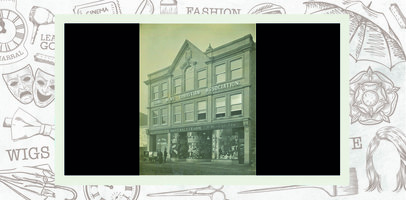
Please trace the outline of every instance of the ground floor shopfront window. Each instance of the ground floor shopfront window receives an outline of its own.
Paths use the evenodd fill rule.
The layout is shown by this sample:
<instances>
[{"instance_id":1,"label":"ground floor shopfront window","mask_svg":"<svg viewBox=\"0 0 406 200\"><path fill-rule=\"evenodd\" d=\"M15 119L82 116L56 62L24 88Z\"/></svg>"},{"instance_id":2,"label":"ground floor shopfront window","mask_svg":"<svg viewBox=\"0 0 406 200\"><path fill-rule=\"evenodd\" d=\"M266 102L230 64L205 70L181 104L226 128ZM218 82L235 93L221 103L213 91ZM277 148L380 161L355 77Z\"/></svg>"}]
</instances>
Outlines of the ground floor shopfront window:
<instances>
[{"instance_id":1,"label":"ground floor shopfront window","mask_svg":"<svg viewBox=\"0 0 406 200\"><path fill-rule=\"evenodd\" d=\"M211 147L212 143L211 141L212 137L210 132L204 131L202 132L189 132L187 133L188 143L188 151L189 155L188 158L191 159L211 159L211 153L212 149Z\"/></svg>"},{"instance_id":2,"label":"ground floor shopfront window","mask_svg":"<svg viewBox=\"0 0 406 200\"><path fill-rule=\"evenodd\" d=\"M212 159L234 160L238 160L242 159L242 163L243 161L244 157L244 132L243 128L239 128L235 129L223 129L215 130L213 131L212 150Z\"/></svg>"},{"instance_id":3,"label":"ground floor shopfront window","mask_svg":"<svg viewBox=\"0 0 406 200\"><path fill-rule=\"evenodd\" d=\"M156 150L157 152L161 151L162 153L167 149L168 143L168 135L166 134L160 134L162 135L157 135L156 138Z\"/></svg>"},{"instance_id":4,"label":"ground floor shopfront window","mask_svg":"<svg viewBox=\"0 0 406 200\"><path fill-rule=\"evenodd\" d=\"M170 156L171 158L180 159L186 159L188 156L188 149L189 149L188 145L186 132L181 132L183 133L172 133L171 136L171 141Z\"/></svg>"},{"instance_id":5,"label":"ground floor shopfront window","mask_svg":"<svg viewBox=\"0 0 406 200\"><path fill-rule=\"evenodd\" d=\"M164 152L166 148L170 158L176 159L218 160L234 160L241 164L244 163L244 127L239 128L233 128L212 130L192 132L169 133L170 138L167 134L162 134L153 136L154 145L157 152Z\"/></svg>"}]
</instances>

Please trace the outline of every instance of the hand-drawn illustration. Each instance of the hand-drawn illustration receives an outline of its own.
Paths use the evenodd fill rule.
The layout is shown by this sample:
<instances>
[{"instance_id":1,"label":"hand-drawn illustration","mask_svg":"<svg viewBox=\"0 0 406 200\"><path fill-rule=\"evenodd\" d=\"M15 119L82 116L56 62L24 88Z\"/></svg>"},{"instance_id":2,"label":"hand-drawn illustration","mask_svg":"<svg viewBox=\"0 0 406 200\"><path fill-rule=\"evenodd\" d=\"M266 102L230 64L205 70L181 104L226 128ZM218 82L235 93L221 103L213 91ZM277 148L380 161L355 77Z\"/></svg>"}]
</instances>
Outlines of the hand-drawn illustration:
<instances>
[{"instance_id":1,"label":"hand-drawn illustration","mask_svg":"<svg viewBox=\"0 0 406 200\"><path fill-rule=\"evenodd\" d=\"M160 3L160 14L176 14L178 13L177 8L177 0L161 0Z\"/></svg>"},{"instance_id":2,"label":"hand-drawn illustration","mask_svg":"<svg viewBox=\"0 0 406 200\"><path fill-rule=\"evenodd\" d=\"M262 3L260 4L259 4L250 9L251 10L247 13L250 14L286 14L285 9L282 7L278 5L271 3Z\"/></svg>"},{"instance_id":3,"label":"hand-drawn illustration","mask_svg":"<svg viewBox=\"0 0 406 200\"><path fill-rule=\"evenodd\" d=\"M380 72L374 71L369 67L367 71L361 71L350 80L350 109L351 123L358 122L365 125L371 125L380 123L383 121L390 122L389 118L395 111L398 98L397 91L401 88L393 86L395 85L390 79Z\"/></svg>"},{"instance_id":4,"label":"hand-drawn illustration","mask_svg":"<svg viewBox=\"0 0 406 200\"><path fill-rule=\"evenodd\" d=\"M11 129L11 137L13 141L16 141L33 137L34 136L40 135L47 136L54 140L54 131L55 129L53 125L45 124L42 123L30 114L20 108L14 113L14 114L12 118L5 118L3 123L3 127L10 127Z\"/></svg>"},{"instance_id":5,"label":"hand-drawn illustration","mask_svg":"<svg viewBox=\"0 0 406 200\"><path fill-rule=\"evenodd\" d=\"M55 58L52 56L47 55L39 53L36 53L34 56L34 61L42 63L50 64L51 65L55 65Z\"/></svg>"},{"instance_id":6,"label":"hand-drawn illustration","mask_svg":"<svg viewBox=\"0 0 406 200\"><path fill-rule=\"evenodd\" d=\"M154 6L151 0L142 0L142 1L138 7L135 13L136 14L153 14L154 12Z\"/></svg>"},{"instance_id":7,"label":"hand-drawn illustration","mask_svg":"<svg viewBox=\"0 0 406 200\"><path fill-rule=\"evenodd\" d=\"M0 25L1 29L0 34L0 65L13 63L18 61L26 57L28 53L24 46L27 34L27 29L25 20L22 16L16 9L17 0L1 0L0 17Z\"/></svg>"},{"instance_id":8,"label":"hand-drawn illustration","mask_svg":"<svg viewBox=\"0 0 406 200\"><path fill-rule=\"evenodd\" d=\"M404 133L400 129L393 127L389 126L385 127L379 129L374 137L370 142L367 150L366 159L366 173L369 181L369 185L366 191L372 191L376 189L380 192L382 191L381 182L382 178L378 173L375 168L373 160L374 153L379 146L381 141L386 140L393 144L399 154L401 160L399 161L400 167L396 177L397 177L397 185L394 191L399 191L406 188L406 137Z\"/></svg>"},{"instance_id":9,"label":"hand-drawn illustration","mask_svg":"<svg viewBox=\"0 0 406 200\"><path fill-rule=\"evenodd\" d=\"M54 76L45 72L38 68L35 74L35 80L34 78L31 66L27 65L26 67L10 73L3 74L3 78L7 85L9 90L17 100L24 104L28 104L34 100L35 104L39 107L45 107L49 105L54 99L55 93L55 85Z\"/></svg>"},{"instance_id":10,"label":"hand-drawn illustration","mask_svg":"<svg viewBox=\"0 0 406 200\"><path fill-rule=\"evenodd\" d=\"M371 3L367 7L360 1L343 1L344 8L338 6L333 4L322 2L315 2L311 1L303 3L306 5L306 10L305 14L348 14L350 17L350 56L354 58L357 61L369 61L378 63L391 69L399 63L406 61L406 57L400 41L391 28L384 14L380 12L370 9Z\"/></svg>"},{"instance_id":11,"label":"hand-drawn illustration","mask_svg":"<svg viewBox=\"0 0 406 200\"><path fill-rule=\"evenodd\" d=\"M212 200L222 199L223 200L227 200L226 195L222 190L224 186L217 188L214 187L210 185L209 186L200 188L195 188L182 190L156 193L147 194L147 196L152 197L156 197L175 196L206 196L210 198Z\"/></svg>"},{"instance_id":12,"label":"hand-drawn illustration","mask_svg":"<svg viewBox=\"0 0 406 200\"><path fill-rule=\"evenodd\" d=\"M32 87L34 80L32 69L30 65L28 65L16 71L8 73L2 75L5 82L6 83L9 90L17 100L24 104L27 104L33 101L33 94Z\"/></svg>"},{"instance_id":13,"label":"hand-drawn illustration","mask_svg":"<svg viewBox=\"0 0 406 200\"><path fill-rule=\"evenodd\" d=\"M55 50L55 34L41 34L40 37L39 47L43 50Z\"/></svg>"},{"instance_id":14,"label":"hand-drawn illustration","mask_svg":"<svg viewBox=\"0 0 406 200\"><path fill-rule=\"evenodd\" d=\"M211 15L224 14L240 14L242 9L241 8L223 7L220 8L216 7L186 7L186 14L195 14L193 15L200 14L207 14ZM160 14L164 14L166 13L162 13Z\"/></svg>"},{"instance_id":15,"label":"hand-drawn illustration","mask_svg":"<svg viewBox=\"0 0 406 200\"><path fill-rule=\"evenodd\" d=\"M89 200L135 200L138 198L140 191L140 185L132 186L108 185L87 185L83 187L86 199Z\"/></svg>"},{"instance_id":16,"label":"hand-drawn illustration","mask_svg":"<svg viewBox=\"0 0 406 200\"><path fill-rule=\"evenodd\" d=\"M361 137L352 137L349 139L352 139L353 144L352 149L362 149L362 142Z\"/></svg>"},{"instance_id":17,"label":"hand-drawn illustration","mask_svg":"<svg viewBox=\"0 0 406 200\"><path fill-rule=\"evenodd\" d=\"M406 18L401 11L399 7L396 3L392 3L394 4L391 4L389 9L390 9L391 12L397 21L400 27L404 29L406 29Z\"/></svg>"},{"instance_id":18,"label":"hand-drawn illustration","mask_svg":"<svg viewBox=\"0 0 406 200\"><path fill-rule=\"evenodd\" d=\"M35 38L37 34L39 26L44 25L54 24L55 23L54 19L55 17L53 13L49 10L48 9L36 6L33 6L30 12L29 17L29 22L30 20L33 24L33 28L31 40L31 44L34 44Z\"/></svg>"},{"instance_id":19,"label":"hand-drawn illustration","mask_svg":"<svg viewBox=\"0 0 406 200\"><path fill-rule=\"evenodd\" d=\"M83 4L75 6L73 10L75 14L121 14L121 12L120 5L118 0L98 0L100 1L96 1Z\"/></svg>"},{"instance_id":20,"label":"hand-drawn illustration","mask_svg":"<svg viewBox=\"0 0 406 200\"><path fill-rule=\"evenodd\" d=\"M69 187L56 185L54 183L55 179L54 174L52 170L48 164L33 166L26 166L19 168L14 169L0 170L0 183L5 185L7 187L25 200L45 200L49 198L49 197L53 198L58 197L58 199L73 200L77 199L77 192L73 189Z\"/></svg>"},{"instance_id":21,"label":"hand-drawn illustration","mask_svg":"<svg viewBox=\"0 0 406 200\"><path fill-rule=\"evenodd\" d=\"M350 181L349 185L343 186L331 185L333 186L314 186L300 185L296 185L277 187L266 188L258 189L243 191L239 192L239 194L262 193L265 192L271 192L297 189L308 188L320 189L327 193L330 197L343 196L355 195L358 194L358 180L356 170L355 168L350 168Z\"/></svg>"},{"instance_id":22,"label":"hand-drawn illustration","mask_svg":"<svg viewBox=\"0 0 406 200\"><path fill-rule=\"evenodd\" d=\"M45 72L38 68L35 75L35 80L33 85L33 89L34 101L37 106L42 108L47 106L54 100L55 96L55 85L54 76Z\"/></svg>"}]
</instances>

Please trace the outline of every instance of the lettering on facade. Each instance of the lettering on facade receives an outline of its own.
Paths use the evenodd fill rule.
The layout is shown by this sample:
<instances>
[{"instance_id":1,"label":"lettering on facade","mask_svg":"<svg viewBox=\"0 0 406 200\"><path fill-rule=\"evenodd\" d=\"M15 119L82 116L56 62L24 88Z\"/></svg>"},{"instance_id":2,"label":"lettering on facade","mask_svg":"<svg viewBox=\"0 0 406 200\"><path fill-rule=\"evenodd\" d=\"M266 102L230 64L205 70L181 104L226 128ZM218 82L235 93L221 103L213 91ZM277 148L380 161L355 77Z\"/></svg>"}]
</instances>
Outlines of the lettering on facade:
<instances>
[{"instance_id":1,"label":"lettering on facade","mask_svg":"<svg viewBox=\"0 0 406 200\"><path fill-rule=\"evenodd\" d=\"M184 99L182 98L190 97L198 95L202 94L201 93L199 89L198 91L194 91L190 92L180 95L179 94L179 99Z\"/></svg>"},{"instance_id":2,"label":"lettering on facade","mask_svg":"<svg viewBox=\"0 0 406 200\"><path fill-rule=\"evenodd\" d=\"M229 122L231 123L213 124L198 126L185 127L168 129L160 130L149 130L149 134L156 134L169 133L188 132L200 131L207 130L214 130L219 129L232 128L243 127L243 122Z\"/></svg>"},{"instance_id":3,"label":"lettering on facade","mask_svg":"<svg viewBox=\"0 0 406 200\"><path fill-rule=\"evenodd\" d=\"M199 131L208 130L221 129L230 128L243 127L243 123L241 122L229 122L231 123L215 124L206 125L189 127L177 128L169 129L169 132L188 132Z\"/></svg>"},{"instance_id":4,"label":"lettering on facade","mask_svg":"<svg viewBox=\"0 0 406 200\"><path fill-rule=\"evenodd\" d=\"M240 85L240 81L232 81L234 82L230 82L218 85L213 86L205 89L199 90L197 90L189 92L175 96L162 99L159 99L152 102L153 105L157 105L165 103L167 103L180 100L183 99L201 95L204 91L206 94L229 88L235 87Z\"/></svg>"},{"instance_id":5,"label":"lettering on facade","mask_svg":"<svg viewBox=\"0 0 406 200\"><path fill-rule=\"evenodd\" d=\"M215 91L229 88L238 86L239 84L240 86L240 82L238 81L233 81L235 82L231 82L222 84L207 88L206 91L206 93L215 92Z\"/></svg>"}]
</instances>

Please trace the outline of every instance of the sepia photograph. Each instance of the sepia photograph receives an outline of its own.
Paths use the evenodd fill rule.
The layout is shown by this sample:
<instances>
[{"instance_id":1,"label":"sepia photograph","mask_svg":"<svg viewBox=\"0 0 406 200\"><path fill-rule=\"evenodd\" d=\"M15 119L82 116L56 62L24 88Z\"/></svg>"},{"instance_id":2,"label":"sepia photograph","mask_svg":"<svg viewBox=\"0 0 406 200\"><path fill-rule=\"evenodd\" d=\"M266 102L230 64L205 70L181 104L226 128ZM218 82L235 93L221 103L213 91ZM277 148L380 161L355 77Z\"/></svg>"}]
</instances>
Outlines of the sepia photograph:
<instances>
[{"instance_id":1,"label":"sepia photograph","mask_svg":"<svg viewBox=\"0 0 406 200\"><path fill-rule=\"evenodd\" d=\"M140 175L256 175L256 47L256 24L140 24L140 122L140 167Z\"/></svg>"}]
</instances>

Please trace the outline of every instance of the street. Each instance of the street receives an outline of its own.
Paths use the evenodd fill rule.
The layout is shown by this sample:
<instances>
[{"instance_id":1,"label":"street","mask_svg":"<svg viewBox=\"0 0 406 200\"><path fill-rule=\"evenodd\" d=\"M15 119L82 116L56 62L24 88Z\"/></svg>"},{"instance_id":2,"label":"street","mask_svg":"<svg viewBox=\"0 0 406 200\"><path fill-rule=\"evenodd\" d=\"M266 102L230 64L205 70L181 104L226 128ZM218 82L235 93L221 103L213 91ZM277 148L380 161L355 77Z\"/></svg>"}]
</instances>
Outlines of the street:
<instances>
[{"instance_id":1,"label":"street","mask_svg":"<svg viewBox=\"0 0 406 200\"><path fill-rule=\"evenodd\" d=\"M230 164L220 164L216 163L216 164L209 162L194 162L178 161L176 162L169 162L161 164L157 163L149 162L140 162L140 175L255 175L255 169L251 169L250 165Z\"/></svg>"}]
</instances>

